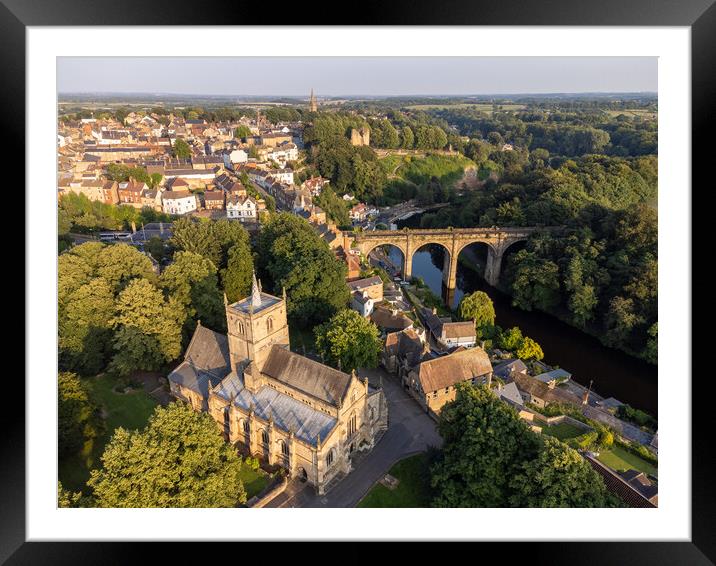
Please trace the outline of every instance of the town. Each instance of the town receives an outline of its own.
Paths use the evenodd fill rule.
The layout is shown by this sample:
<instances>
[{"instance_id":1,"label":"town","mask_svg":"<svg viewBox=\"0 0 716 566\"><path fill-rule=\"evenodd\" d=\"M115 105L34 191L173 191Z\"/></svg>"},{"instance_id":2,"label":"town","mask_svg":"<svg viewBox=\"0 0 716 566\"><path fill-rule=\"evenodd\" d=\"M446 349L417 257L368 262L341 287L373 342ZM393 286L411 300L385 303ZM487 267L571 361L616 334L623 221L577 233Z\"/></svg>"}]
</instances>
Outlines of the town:
<instances>
[{"instance_id":1,"label":"town","mask_svg":"<svg viewBox=\"0 0 716 566\"><path fill-rule=\"evenodd\" d=\"M305 97L280 104L250 101L232 106L222 103L60 100L58 126L60 505L115 507L480 507L656 507L658 503L658 433L656 417L562 362L522 328L502 322L492 300L507 292L516 308L568 318L574 332L597 336L607 349L656 364L655 258L648 243L629 240L630 226L651 223L650 199L655 196L654 101L649 99L556 102L478 101L335 101L310 90ZM522 184L571 183L597 191L590 175L628 178L635 187L576 206L550 189L533 203ZM192 449L208 458L200 471L188 456L181 472L191 477L182 487L148 479L137 459L158 467ZM637 246L631 266L599 263L626 245ZM439 276L432 287L416 264L419 254ZM553 484L539 486L535 478L549 467ZM479 277L481 288L467 288L468 277ZM546 116L563 112L565 125Z\"/></svg>"}]
</instances>

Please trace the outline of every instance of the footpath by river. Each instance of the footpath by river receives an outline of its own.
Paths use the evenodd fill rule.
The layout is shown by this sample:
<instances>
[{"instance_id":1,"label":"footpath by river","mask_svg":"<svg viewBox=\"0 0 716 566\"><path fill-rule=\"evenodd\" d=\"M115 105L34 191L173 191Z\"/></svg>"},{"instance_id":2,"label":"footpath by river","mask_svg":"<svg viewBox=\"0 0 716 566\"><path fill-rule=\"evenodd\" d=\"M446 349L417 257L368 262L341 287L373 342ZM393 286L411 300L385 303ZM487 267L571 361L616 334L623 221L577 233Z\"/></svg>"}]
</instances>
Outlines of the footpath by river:
<instances>
[{"instance_id":1,"label":"footpath by river","mask_svg":"<svg viewBox=\"0 0 716 566\"><path fill-rule=\"evenodd\" d=\"M545 354L545 362L551 365L557 365L570 372L577 383L587 386L593 379L593 390L603 397L614 397L625 403L658 417L658 368L620 351L605 346L596 338L546 313L538 311L526 311L512 306L510 296L488 285L476 271L460 264L457 273L457 287L451 307L455 307L463 296L478 290L486 292L492 299L496 314L497 323L504 328L518 326L524 334L530 336L540 344ZM436 265L442 266L442 249L426 246L414 255L412 273L414 277L421 277L434 293L444 297L441 268ZM389 255L392 262L401 266L403 260L401 252L391 247Z\"/></svg>"}]
</instances>

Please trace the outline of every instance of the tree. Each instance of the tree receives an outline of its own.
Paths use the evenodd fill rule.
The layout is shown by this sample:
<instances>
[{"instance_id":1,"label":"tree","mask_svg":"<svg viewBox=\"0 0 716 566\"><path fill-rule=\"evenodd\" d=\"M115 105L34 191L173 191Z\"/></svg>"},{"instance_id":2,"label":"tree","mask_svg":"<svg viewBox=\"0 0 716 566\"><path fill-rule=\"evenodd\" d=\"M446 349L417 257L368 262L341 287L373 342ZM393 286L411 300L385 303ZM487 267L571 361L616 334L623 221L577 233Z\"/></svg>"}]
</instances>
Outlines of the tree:
<instances>
[{"instance_id":1,"label":"tree","mask_svg":"<svg viewBox=\"0 0 716 566\"><path fill-rule=\"evenodd\" d=\"M218 280L216 267L210 260L196 253L180 251L176 253L173 262L163 272L160 279L161 286L167 291L168 295L179 301L183 306L187 315L185 326L185 335L189 335L194 329L197 320L201 320L211 328L221 331L225 330L225 316L223 304L223 299L218 287Z\"/></svg>"},{"instance_id":2,"label":"tree","mask_svg":"<svg viewBox=\"0 0 716 566\"><path fill-rule=\"evenodd\" d=\"M535 434L531 432L527 424L518 417L515 410L500 400L484 386L475 387L465 384L457 384L456 400L443 406L440 414L438 428L443 440L442 456L431 468L431 484L435 491L433 507L500 507L506 505L510 492L510 481L523 462L535 456L539 445Z\"/></svg>"},{"instance_id":3,"label":"tree","mask_svg":"<svg viewBox=\"0 0 716 566\"><path fill-rule=\"evenodd\" d=\"M248 296L251 290L252 275L254 272L254 265L251 250L247 242L242 242L234 245L229 251L227 266L221 273L221 277L225 293L228 301L232 303Z\"/></svg>"},{"instance_id":4,"label":"tree","mask_svg":"<svg viewBox=\"0 0 716 566\"><path fill-rule=\"evenodd\" d=\"M458 316L464 320L474 320L478 337L485 337L494 325L495 319L495 313L493 303L489 296L485 292L477 291L469 295L463 297L458 307Z\"/></svg>"},{"instance_id":5,"label":"tree","mask_svg":"<svg viewBox=\"0 0 716 566\"><path fill-rule=\"evenodd\" d=\"M325 321L348 303L349 292L345 282L346 266L336 258L327 245L304 219L288 213L279 213L271 218L262 229L259 236L259 245L260 271L268 276L275 294L281 293L285 287L287 295L287 312L299 324L308 326Z\"/></svg>"},{"instance_id":6,"label":"tree","mask_svg":"<svg viewBox=\"0 0 716 566\"><path fill-rule=\"evenodd\" d=\"M60 455L74 454L80 451L87 452L91 451L92 441L100 434L102 425L99 416L99 407L92 402L84 385L75 373L61 372L58 375L58 451Z\"/></svg>"},{"instance_id":7,"label":"tree","mask_svg":"<svg viewBox=\"0 0 716 566\"><path fill-rule=\"evenodd\" d=\"M114 308L114 295L108 282L104 278L96 277L77 289L70 295L58 321L60 366L72 369L84 375L94 375L100 372L105 364L105 357L108 352L112 333L111 328L111 319Z\"/></svg>"},{"instance_id":8,"label":"tree","mask_svg":"<svg viewBox=\"0 0 716 566\"><path fill-rule=\"evenodd\" d=\"M539 360L543 359L544 355L542 350L539 344L529 337L524 337L518 346L515 352L518 358L525 360L533 360L531 359Z\"/></svg>"},{"instance_id":9,"label":"tree","mask_svg":"<svg viewBox=\"0 0 716 566\"><path fill-rule=\"evenodd\" d=\"M523 340L523 336L519 327L513 327L508 330L504 332L500 335L499 342L500 347L506 350L510 351L514 351L518 349Z\"/></svg>"},{"instance_id":10,"label":"tree","mask_svg":"<svg viewBox=\"0 0 716 566\"><path fill-rule=\"evenodd\" d=\"M541 258L535 253L523 249L517 252L514 256L513 262L515 275L512 283L513 299L513 304L525 310L531 310L535 307L541 310L550 311L548 310L559 302L559 269L557 264L552 261Z\"/></svg>"},{"instance_id":11,"label":"tree","mask_svg":"<svg viewBox=\"0 0 716 566\"><path fill-rule=\"evenodd\" d=\"M166 246L164 242L160 237L156 236L152 236L147 243L146 247L149 252L156 261L161 263L166 256Z\"/></svg>"},{"instance_id":12,"label":"tree","mask_svg":"<svg viewBox=\"0 0 716 566\"><path fill-rule=\"evenodd\" d=\"M166 301L160 290L145 279L136 279L131 281L118 297L113 324L116 330L113 345L115 353L112 363L112 369L121 375L128 375L137 370L156 370L163 364L177 358L181 352L182 336L182 328L186 319L186 312L180 301L172 296Z\"/></svg>"},{"instance_id":13,"label":"tree","mask_svg":"<svg viewBox=\"0 0 716 566\"><path fill-rule=\"evenodd\" d=\"M122 243L103 247L97 261L97 274L108 282L115 293L121 291L129 281L138 278L154 280L155 276L150 259L134 247L127 244Z\"/></svg>"},{"instance_id":14,"label":"tree","mask_svg":"<svg viewBox=\"0 0 716 566\"><path fill-rule=\"evenodd\" d=\"M212 417L205 412L196 412L183 403L172 403L167 408L158 407L142 431L129 431L122 428L117 429L102 456L102 468L93 470L88 484L92 489L99 507L121 507L125 508L156 507L234 507L246 501L246 493L240 477L242 463L235 449L223 440Z\"/></svg>"},{"instance_id":15,"label":"tree","mask_svg":"<svg viewBox=\"0 0 716 566\"><path fill-rule=\"evenodd\" d=\"M237 243L248 243L249 239L248 232L239 222L234 222L224 219L218 221L206 220L196 221L190 218L180 218L173 223L173 232L171 242L177 249L197 253L211 260L219 270L224 269L227 264L229 250Z\"/></svg>"},{"instance_id":16,"label":"tree","mask_svg":"<svg viewBox=\"0 0 716 566\"><path fill-rule=\"evenodd\" d=\"M359 368L372 368L377 366L382 346L380 338L380 332L376 325L355 311L348 309L342 309L327 322L315 328L316 346L318 353L331 365L347 372Z\"/></svg>"},{"instance_id":17,"label":"tree","mask_svg":"<svg viewBox=\"0 0 716 566\"><path fill-rule=\"evenodd\" d=\"M191 149L188 143L184 140L180 138L177 138L174 143L173 148L173 152L175 157L182 159L186 159L190 158L192 154Z\"/></svg>"},{"instance_id":18,"label":"tree","mask_svg":"<svg viewBox=\"0 0 716 566\"><path fill-rule=\"evenodd\" d=\"M405 126L401 131L401 143L400 147L404 149L412 149L414 146L414 135L413 131L409 126Z\"/></svg>"},{"instance_id":19,"label":"tree","mask_svg":"<svg viewBox=\"0 0 716 566\"><path fill-rule=\"evenodd\" d=\"M607 491L602 479L580 454L557 439L549 436L542 436L540 449L536 457L523 462L510 481L511 496L508 503L512 507L611 507L619 504Z\"/></svg>"},{"instance_id":20,"label":"tree","mask_svg":"<svg viewBox=\"0 0 716 566\"><path fill-rule=\"evenodd\" d=\"M234 137L237 138L241 139L249 137L253 134L252 133L249 127L245 125L240 125L235 129L234 133Z\"/></svg>"}]
</instances>

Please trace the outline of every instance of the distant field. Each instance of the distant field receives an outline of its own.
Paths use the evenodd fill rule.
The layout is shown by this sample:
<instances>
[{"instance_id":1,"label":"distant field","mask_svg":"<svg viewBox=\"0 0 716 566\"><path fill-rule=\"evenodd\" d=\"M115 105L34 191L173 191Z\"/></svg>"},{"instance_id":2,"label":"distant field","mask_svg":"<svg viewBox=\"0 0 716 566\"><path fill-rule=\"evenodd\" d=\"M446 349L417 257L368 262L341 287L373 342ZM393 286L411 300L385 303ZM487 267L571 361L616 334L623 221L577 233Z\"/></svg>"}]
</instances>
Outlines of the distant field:
<instances>
[{"instance_id":1,"label":"distant field","mask_svg":"<svg viewBox=\"0 0 716 566\"><path fill-rule=\"evenodd\" d=\"M555 437L563 441L580 436L586 430L565 422L545 427L541 430L543 434Z\"/></svg>"},{"instance_id":2,"label":"distant field","mask_svg":"<svg viewBox=\"0 0 716 566\"><path fill-rule=\"evenodd\" d=\"M424 157L390 155L378 161L390 177L396 177L417 185L425 183L432 177L437 177L444 187L449 187L453 185L463 177L466 168L475 167L475 163L462 155L449 156L445 155L428 155Z\"/></svg>"},{"instance_id":3,"label":"distant field","mask_svg":"<svg viewBox=\"0 0 716 566\"><path fill-rule=\"evenodd\" d=\"M621 114L632 117L638 117L650 120L657 118L657 112L652 110L646 109L625 109L623 110L605 110L605 112L612 117L615 117Z\"/></svg>"},{"instance_id":4,"label":"distant field","mask_svg":"<svg viewBox=\"0 0 716 566\"><path fill-rule=\"evenodd\" d=\"M473 108L485 112L493 112L493 104L489 103L460 103L458 104L446 104L442 105L438 104L419 104L406 106L407 109L422 110L426 110L435 109L439 110L446 109ZM515 111L524 109L527 107L523 104L508 103L504 104L499 104L497 108L507 111Z\"/></svg>"}]
</instances>

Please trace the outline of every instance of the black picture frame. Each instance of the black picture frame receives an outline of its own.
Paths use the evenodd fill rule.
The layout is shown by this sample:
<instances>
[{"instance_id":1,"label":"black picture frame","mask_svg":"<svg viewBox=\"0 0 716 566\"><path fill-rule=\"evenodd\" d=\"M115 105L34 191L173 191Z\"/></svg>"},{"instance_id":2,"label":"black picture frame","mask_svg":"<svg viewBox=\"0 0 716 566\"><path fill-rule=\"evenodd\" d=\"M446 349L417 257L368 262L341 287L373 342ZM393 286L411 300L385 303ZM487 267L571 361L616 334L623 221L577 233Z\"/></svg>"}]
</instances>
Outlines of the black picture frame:
<instances>
[{"instance_id":1,"label":"black picture frame","mask_svg":"<svg viewBox=\"0 0 716 566\"><path fill-rule=\"evenodd\" d=\"M104 0L3 0L0 11L0 54L6 87L2 91L4 132L17 148L25 145L25 82L26 26L178 25L416 25L685 26L691 29L692 65L692 169L694 179L708 167L714 121L713 105L716 100L716 7L713 0L601 0L592 2L561 0L523 3L452 0L441 4L422 0L401 0L382 3L370 0L343 11L340 4L315 1L281 7L273 3L270 12L253 2L240 1L203 3L178 0L108 2ZM596 564L713 564L716 560L715 490L716 462L711 424L711 394L692 396L692 538L690 542L601 542L521 543L518 553L531 562L558 564L586 562ZM4 407L0 458L0 560L10 564L80 563L97 564L125 563L146 557L146 543L25 542L25 390L22 382L15 377L6 391L12 391L12 404L20 410L13 416ZM188 556L186 545L162 544L161 552L165 562ZM710 375L701 375L706 379L691 384L711 390ZM236 559L262 560L245 549ZM204 559L227 559L221 550L212 558L203 550ZM340 20L340 13L350 13L351 20Z\"/></svg>"}]
</instances>

